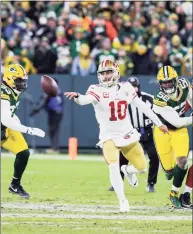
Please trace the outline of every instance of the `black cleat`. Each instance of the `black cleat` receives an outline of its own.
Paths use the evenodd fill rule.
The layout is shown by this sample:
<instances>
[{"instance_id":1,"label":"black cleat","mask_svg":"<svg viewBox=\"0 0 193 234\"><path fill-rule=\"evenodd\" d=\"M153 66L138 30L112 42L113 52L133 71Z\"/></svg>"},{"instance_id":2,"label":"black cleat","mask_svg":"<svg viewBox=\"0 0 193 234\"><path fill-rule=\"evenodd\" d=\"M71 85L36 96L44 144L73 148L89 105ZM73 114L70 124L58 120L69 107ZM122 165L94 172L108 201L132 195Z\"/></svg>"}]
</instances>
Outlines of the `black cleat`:
<instances>
[{"instance_id":1,"label":"black cleat","mask_svg":"<svg viewBox=\"0 0 193 234\"><path fill-rule=\"evenodd\" d=\"M18 185L10 184L9 189L8 189L10 193L15 194L17 194L23 198L29 199L30 195L25 191L21 185Z\"/></svg>"},{"instance_id":2,"label":"black cleat","mask_svg":"<svg viewBox=\"0 0 193 234\"><path fill-rule=\"evenodd\" d=\"M156 191L153 183L149 184L148 184L146 189L148 193L149 192L155 192Z\"/></svg>"},{"instance_id":3,"label":"black cleat","mask_svg":"<svg viewBox=\"0 0 193 234\"><path fill-rule=\"evenodd\" d=\"M190 193L186 192L185 193L180 195L179 199L181 203L182 207L186 208L193 209L193 205L190 201Z\"/></svg>"},{"instance_id":4,"label":"black cleat","mask_svg":"<svg viewBox=\"0 0 193 234\"><path fill-rule=\"evenodd\" d=\"M108 191L114 191L114 190L113 186L109 188Z\"/></svg>"}]
</instances>

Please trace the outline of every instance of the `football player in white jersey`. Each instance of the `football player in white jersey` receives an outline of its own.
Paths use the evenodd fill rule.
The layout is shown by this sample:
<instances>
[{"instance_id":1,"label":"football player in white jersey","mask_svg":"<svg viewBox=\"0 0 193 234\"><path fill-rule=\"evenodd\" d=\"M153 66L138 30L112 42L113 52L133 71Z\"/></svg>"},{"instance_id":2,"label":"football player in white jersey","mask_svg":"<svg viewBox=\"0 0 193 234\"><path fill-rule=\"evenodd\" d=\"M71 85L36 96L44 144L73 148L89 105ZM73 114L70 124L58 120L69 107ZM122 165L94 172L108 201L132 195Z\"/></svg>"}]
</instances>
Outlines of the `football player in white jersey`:
<instances>
[{"instance_id":1,"label":"football player in white jersey","mask_svg":"<svg viewBox=\"0 0 193 234\"><path fill-rule=\"evenodd\" d=\"M143 111L145 115L149 117L159 128L162 132L167 133L168 129L159 119L147 105L139 99L135 91L135 90L129 82L121 83L117 83L120 77L118 64L110 60L103 60L99 66L97 72L99 81L99 85L91 85L88 89L85 96L75 92L67 92L63 94L70 99L74 98L75 102L80 105L92 104L94 108L97 121L99 124L100 132L98 145L102 148L104 157L109 166L110 177L110 181L115 190L115 192L118 198L120 206L120 212L129 212L129 203L124 193L124 185L120 174L119 165L119 152L120 150L123 154L133 165L129 167L129 171L125 172L127 177L130 179L135 179L135 173L144 173L147 169L147 165L143 150L139 142L140 135L133 127L130 122L128 115L128 106L131 102Z\"/></svg>"}]
</instances>

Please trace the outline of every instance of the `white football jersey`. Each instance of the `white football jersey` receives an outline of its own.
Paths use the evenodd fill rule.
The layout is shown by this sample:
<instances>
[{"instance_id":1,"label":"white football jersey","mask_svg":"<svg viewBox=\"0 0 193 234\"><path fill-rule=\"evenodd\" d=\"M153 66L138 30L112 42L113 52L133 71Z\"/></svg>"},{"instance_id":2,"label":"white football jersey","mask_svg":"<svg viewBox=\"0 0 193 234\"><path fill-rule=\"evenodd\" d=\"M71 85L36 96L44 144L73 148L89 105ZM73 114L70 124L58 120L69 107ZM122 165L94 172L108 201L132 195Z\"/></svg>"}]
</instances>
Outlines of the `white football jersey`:
<instances>
[{"instance_id":1,"label":"white football jersey","mask_svg":"<svg viewBox=\"0 0 193 234\"><path fill-rule=\"evenodd\" d=\"M103 145L101 144L107 140L112 139L116 146L125 146L139 140L140 135L133 127L129 119L128 106L137 95L135 90L129 82L124 82L116 84L118 85L108 88L106 88L100 85L92 85L87 89L86 95L92 96L92 103L95 111L95 115L98 122L99 123L100 133L99 137L100 141L98 145L101 146Z\"/></svg>"}]
</instances>

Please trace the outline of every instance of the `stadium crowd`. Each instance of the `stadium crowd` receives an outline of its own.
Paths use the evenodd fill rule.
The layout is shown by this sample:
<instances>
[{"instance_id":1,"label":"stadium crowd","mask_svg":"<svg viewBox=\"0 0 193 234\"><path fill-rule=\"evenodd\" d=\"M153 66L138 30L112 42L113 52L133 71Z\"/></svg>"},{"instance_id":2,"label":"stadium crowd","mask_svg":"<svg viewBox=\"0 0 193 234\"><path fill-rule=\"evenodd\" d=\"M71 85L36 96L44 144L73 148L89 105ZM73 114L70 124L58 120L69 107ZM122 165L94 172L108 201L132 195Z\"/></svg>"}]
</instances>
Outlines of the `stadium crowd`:
<instances>
[{"instance_id":1,"label":"stadium crowd","mask_svg":"<svg viewBox=\"0 0 193 234\"><path fill-rule=\"evenodd\" d=\"M116 60L120 67L121 76L136 74L156 74L159 68L164 65L170 65L175 68L179 75L189 75L192 59L192 2L187 1L155 2L148 1L140 2L125 1L125 2L116 1L112 2L102 1L67 2L55 1L44 1L13 1L1 3L1 23L2 33L1 44L2 72L4 66L13 63L19 63L25 67L27 73L32 74L52 73L69 74L76 76L84 76L95 73L98 65L104 59Z\"/></svg>"}]
</instances>

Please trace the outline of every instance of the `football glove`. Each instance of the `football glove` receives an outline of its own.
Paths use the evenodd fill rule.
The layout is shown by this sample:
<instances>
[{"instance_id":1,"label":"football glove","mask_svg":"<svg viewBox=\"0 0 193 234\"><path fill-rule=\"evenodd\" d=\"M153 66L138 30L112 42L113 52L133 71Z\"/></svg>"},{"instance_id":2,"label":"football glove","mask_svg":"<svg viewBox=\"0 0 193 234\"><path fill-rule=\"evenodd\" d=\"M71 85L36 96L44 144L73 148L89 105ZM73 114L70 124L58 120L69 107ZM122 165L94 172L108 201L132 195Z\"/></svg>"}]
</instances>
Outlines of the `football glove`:
<instances>
[{"instance_id":1,"label":"football glove","mask_svg":"<svg viewBox=\"0 0 193 234\"><path fill-rule=\"evenodd\" d=\"M45 132L42 130L38 128L32 128L30 127L28 128L26 133L30 135L35 135L40 137L44 137L45 136Z\"/></svg>"}]
</instances>

